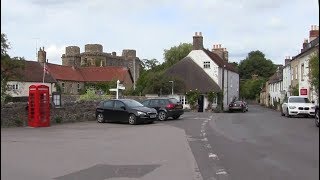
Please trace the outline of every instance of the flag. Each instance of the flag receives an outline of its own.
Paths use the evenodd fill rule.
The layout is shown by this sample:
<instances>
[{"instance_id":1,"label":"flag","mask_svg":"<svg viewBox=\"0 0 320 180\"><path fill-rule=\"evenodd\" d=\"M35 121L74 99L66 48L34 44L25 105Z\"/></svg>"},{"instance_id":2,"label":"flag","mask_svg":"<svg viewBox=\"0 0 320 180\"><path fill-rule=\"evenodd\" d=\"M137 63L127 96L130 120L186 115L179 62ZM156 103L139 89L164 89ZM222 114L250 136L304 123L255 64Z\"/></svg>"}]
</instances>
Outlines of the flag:
<instances>
[{"instance_id":1,"label":"flag","mask_svg":"<svg viewBox=\"0 0 320 180\"><path fill-rule=\"evenodd\" d=\"M44 64L43 73L44 73L48 74L48 72L49 74L48 69L45 63Z\"/></svg>"},{"instance_id":2,"label":"flag","mask_svg":"<svg viewBox=\"0 0 320 180\"><path fill-rule=\"evenodd\" d=\"M43 66L43 84L45 79L45 74L48 74L48 69L46 65L46 63L44 63Z\"/></svg>"}]
</instances>

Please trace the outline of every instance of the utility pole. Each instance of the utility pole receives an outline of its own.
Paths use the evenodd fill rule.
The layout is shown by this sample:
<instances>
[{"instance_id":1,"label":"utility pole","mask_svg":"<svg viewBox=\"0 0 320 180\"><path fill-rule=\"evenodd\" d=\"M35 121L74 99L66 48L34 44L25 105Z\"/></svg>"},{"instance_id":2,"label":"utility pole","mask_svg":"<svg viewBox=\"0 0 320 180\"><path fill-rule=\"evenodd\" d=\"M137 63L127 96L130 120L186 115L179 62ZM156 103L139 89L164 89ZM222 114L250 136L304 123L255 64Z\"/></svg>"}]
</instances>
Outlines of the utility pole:
<instances>
[{"instance_id":1,"label":"utility pole","mask_svg":"<svg viewBox=\"0 0 320 180\"><path fill-rule=\"evenodd\" d=\"M168 82L172 83L172 96L174 93L173 89L174 85L174 81L170 81Z\"/></svg>"},{"instance_id":2,"label":"utility pole","mask_svg":"<svg viewBox=\"0 0 320 180\"><path fill-rule=\"evenodd\" d=\"M135 91L136 88L136 72L135 68L136 70L135 65L135 61L136 61L134 57L133 62L133 72L134 70L133 74L134 78L133 76L134 82L133 87Z\"/></svg>"}]
</instances>

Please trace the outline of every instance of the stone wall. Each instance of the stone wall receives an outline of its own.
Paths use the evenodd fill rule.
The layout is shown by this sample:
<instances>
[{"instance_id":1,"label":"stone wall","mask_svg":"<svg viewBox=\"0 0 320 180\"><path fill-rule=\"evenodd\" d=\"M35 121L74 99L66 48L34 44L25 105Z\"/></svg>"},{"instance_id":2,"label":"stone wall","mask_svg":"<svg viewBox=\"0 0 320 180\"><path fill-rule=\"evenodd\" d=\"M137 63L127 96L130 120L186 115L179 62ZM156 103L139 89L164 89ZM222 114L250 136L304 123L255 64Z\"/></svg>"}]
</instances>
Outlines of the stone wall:
<instances>
[{"instance_id":1,"label":"stone wall","mask_svg":"<svg viewBox=\"0 0 320 180\"><path fill-rule=\"evenodd\" d=\"M99 104L100 100L94 101L84 101L82 102L77 100L79 96L73 95L62 95L62 108L55 108L51 107L50 112L50 124L53 125L59 123L65 123L87 121L95 121L95 110L97 105ZM26 108L27 106L27 102L16 102L12 103L5 104L1 106L1 127L22 127L28 125L28 112ZM127 98L134 99L141 102L143 100L147 97L139 96L135 96L125 97L119 98Z\"/></svg>"}]
</instances>

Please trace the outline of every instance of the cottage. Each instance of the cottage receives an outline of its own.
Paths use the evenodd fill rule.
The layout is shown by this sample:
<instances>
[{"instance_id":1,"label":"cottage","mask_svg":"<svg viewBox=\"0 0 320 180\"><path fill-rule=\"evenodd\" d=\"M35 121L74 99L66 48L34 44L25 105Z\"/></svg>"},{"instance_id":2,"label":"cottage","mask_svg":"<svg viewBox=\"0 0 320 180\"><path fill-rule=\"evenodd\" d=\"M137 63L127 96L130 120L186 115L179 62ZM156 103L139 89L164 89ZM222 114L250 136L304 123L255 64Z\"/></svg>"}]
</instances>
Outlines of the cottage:
<instances>
[{"instance_id":1,"label":"cottage","mask_svg":"<svg viewBox=\"0 0 320 180\"><path fill-rule=\"evenodd\" d=\"M224 48L221 47L221 44L217 45L214 45L212 51L207 50L203 46L203 37L201 32L197 33L197 31L193 37L193 49L187 56L167 70L166 74L172 77L176 77L180 79L185 83L186 87L185 92L179 92L183 94L191 90L191 91L198 90L201 94L198 101L199 111L206 109L209 103L206 94L210 92L223 92L223 104L224 110L228 110L228 104L234 99L239 98L239 75L235 68L232 64L228 62L228 51ZM218 103L215 100L214 104Z\"/></svg>"}]
</instances>

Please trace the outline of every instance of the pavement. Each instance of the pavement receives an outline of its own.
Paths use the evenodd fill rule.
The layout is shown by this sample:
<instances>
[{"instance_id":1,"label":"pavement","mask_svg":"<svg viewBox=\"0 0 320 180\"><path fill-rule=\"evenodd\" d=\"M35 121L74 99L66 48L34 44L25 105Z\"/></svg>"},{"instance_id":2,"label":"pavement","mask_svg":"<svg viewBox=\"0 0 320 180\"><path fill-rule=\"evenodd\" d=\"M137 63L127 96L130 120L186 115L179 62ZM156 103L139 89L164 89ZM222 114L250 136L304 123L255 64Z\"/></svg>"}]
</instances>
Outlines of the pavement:
<instances>
[{"instance_id":1,"label":"pavement","mask_svg":"<svg viewBox=\"0 0 320 180\"><path fill-rule=\"evenodd\" d=\"M6 180L45 180L50 179L65 180L69 180L73 179L78 180L100 180L107 179L118 180L122 179L161 180L167 179L178 180L200 180L202 179L187 140L187 137L184 130L179 128L158 123L147 125L133 125L107 123L99 124L95 122L83 122L79 123L75 123L56 125L50 127L36 128L25 127L21 128L1 128L1 179Z\"/></svg>"}]
</instances>

